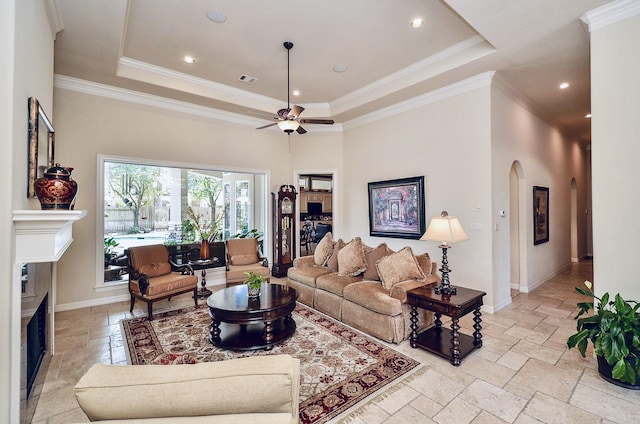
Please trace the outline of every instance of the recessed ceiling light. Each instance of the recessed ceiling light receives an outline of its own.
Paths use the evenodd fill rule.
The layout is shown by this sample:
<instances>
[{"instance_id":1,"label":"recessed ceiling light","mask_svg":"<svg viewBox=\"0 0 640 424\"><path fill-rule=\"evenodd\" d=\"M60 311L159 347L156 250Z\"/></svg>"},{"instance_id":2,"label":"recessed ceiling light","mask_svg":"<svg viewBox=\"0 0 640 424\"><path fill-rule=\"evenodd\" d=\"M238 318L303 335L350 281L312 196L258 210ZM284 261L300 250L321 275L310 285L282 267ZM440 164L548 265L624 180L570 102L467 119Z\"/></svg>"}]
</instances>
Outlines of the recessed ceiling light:
<instances>
[{"instance_id":1,"label":"recessed ceiling light","mask_svg":"<svg viewBox=\"0 0 640 424\"><path fill-rule=\"evenodd\" d=\"M570 84L568 82L564 82L559 85L560 90L561 89L566 89L570 87Z\"/></svg>"},{"instance_id":2,"label":"recessed ceiling light","mask_svg":"<svg viewBox=\"0 0 640 424\"><path fill-rule=\"evenodd\" d=\"M184 61L187 63L191 64L195 63L195 58L191 57L193 56L186 56L184 57Z\"/></svg>"},{"instance_id":3,"label":"recessed ceiling light","mask_svg":"<svg viewBox=\"0 0 640 424\"><path fill-rule=\"evenodd\" d=\"M345 72L347 68L346 67L345 65L335 65L333 69L334 71L339 73L344 72Z\"/></svg>"},{"instance_id":4,"label":"recessed ceiling light","mask_svg":"<svg viewBox=\"0 0 640 424\"><path fill-rule=\"evenodd\" d=\"M292 92L293 96L298 96L300 95L300 91L299 90L295 90Z\"/></svg>"},{"instance_id":5,"label":"recessed ceiling light","mask_svg":"<svg viewBox=\"0 0 640 424\"><path fill-rule=\"evenodd\" d=\"M226 20L226 16L222 13L218 11L214 10L212 10L206 13L207 17L212 21L218 23L224 23Z\"/></svg>"},{"instance_id":6,"label":"recessed ceiling light","mask_svg":"<svg viewBox=\"0 0 640 424\"><path fill-rule=\"evenodd\" d=\"M585 115L585 118L591 118L592 117L591 113L589 113Z\"/></svg>"},{"instance_id":7,"label":"recessed ceiling light","mask_svg":"<svg viewBox=\"0 0 640 424\"><path fill-rule=\"evenodd\" d=\"M414 18L411 22L410 24L411 28L418 29L416 28L421 28L424 24L424 20L421 18Z\"/></svg>"}]
</instances>

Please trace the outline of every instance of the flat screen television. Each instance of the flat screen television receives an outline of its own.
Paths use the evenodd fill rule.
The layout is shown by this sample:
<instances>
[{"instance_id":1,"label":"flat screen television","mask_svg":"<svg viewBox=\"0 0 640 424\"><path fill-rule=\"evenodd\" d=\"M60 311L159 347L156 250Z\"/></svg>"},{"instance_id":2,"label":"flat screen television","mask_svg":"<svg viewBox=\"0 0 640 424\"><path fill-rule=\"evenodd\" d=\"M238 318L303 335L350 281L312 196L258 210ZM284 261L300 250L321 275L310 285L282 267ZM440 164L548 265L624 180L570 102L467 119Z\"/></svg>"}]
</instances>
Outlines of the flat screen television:
<instances>
[{"instance_id":1,"label":"flat screen television","mask_svg":"<svg viewBox=\"0 0 640 424\"><path fill-rule=\"evenodd\" d=\"M307 210L309 215L322 215L322 203L318 202L308 202L307 205Z\"/></svg>"}]
</instances>

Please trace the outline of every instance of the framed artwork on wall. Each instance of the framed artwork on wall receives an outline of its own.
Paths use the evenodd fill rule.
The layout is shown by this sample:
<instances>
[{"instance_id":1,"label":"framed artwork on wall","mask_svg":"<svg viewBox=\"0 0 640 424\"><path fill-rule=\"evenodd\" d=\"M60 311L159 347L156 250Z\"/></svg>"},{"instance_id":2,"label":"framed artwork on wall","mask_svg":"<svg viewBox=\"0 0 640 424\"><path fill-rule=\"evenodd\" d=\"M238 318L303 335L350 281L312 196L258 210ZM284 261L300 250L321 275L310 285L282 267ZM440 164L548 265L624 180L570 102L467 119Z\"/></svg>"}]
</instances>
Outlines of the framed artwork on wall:
<instances>
[{"instance_id":1,"label":"framed artwork on wall","mask_svg":"<svg viewBox=\"0 0 640 424\"><path fill-rule=\"evenodd\" d=\"M419 239L425 231L425 210L424 187L424 176L374 182L368 183L369 208L369 223L371 236L391 237L413 239Z\"/></svg>"},{"instance_id":2,"label":"framed artwork on wall","mask_svg":"<svg viewBox=\"0 0 640 424\"><path fill-rule=\"evenodd\" d=\"M540 244L549 241L549 188L547 187L533 186L533 218L534 240L534 245Z\"/></svg>"}]
</instances>

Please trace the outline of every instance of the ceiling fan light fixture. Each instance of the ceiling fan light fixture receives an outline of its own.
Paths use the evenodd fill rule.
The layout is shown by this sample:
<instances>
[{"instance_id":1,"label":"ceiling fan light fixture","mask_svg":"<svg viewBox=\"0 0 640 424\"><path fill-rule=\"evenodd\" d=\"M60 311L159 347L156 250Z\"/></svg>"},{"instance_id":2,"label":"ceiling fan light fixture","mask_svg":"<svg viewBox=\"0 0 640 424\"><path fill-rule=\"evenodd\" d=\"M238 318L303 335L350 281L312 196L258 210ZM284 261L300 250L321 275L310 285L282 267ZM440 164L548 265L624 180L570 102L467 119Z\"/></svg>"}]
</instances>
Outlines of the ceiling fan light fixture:
<instances>
[{"instance_id":1,"label":"ceiling fan light fixture","mask_svg":"<svg viewBox=\"0 0 640 424\"><path fill-rule=\"evenodd\" d=\"M294 120L282 120L277 123L278 127L283 131L288 134L290 134L298 129L300 125L298 121Z\"/></svg>"}]
</instances>

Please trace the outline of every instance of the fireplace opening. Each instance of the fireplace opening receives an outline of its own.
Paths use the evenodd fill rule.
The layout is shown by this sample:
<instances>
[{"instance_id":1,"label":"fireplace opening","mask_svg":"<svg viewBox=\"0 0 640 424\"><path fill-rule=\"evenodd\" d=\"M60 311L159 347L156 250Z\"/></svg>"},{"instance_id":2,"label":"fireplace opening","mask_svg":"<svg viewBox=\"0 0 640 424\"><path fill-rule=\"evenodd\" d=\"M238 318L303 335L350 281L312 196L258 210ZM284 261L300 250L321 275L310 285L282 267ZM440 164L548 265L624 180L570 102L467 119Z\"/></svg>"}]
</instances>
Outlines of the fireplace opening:
<instances>
[{"instance_id":1,"label":"fireplace opening","mask_svg":"<svg viewBox=\"0 0 640 424\"><path fill-rule=\"evenodd\" d=\"M27 325L26 344L27 344L26 353L26 387L27 397L29 397L44 357L46 350L46 336L47 328L46 319L48 311L48 293L44 297L33 316Z\"/></svg>"}]
</instances>

